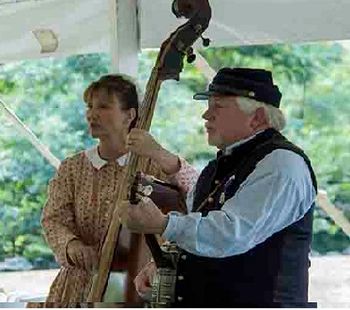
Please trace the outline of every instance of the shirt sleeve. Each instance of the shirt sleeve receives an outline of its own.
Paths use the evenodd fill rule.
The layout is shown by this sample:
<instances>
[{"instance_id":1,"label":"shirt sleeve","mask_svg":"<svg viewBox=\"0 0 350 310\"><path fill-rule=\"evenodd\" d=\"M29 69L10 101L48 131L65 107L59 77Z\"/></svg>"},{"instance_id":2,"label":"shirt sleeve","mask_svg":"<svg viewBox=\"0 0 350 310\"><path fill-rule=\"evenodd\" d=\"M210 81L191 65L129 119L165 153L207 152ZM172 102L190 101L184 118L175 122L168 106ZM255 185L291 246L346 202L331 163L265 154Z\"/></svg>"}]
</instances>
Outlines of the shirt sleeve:
<instances>
[{"instance_id":1,"label":"shirt sleeve","mask_svg":"<svg viewBox=\"0 0 350 310\"><path fill-rule=\"evenodd\" d=\"M225 257L240 254L246 252L279 231L303 217L314 201L316 193L313 187L308 168L302 157L290 151L282 150L275 150L258 163L256 168L241 185L235 195L226 201L221 210L209 212L207 216L203 217L200 212L193 212L187 215L169 214L169 222L162 236L167 240L176 242L182 248L193 254L210 257Z\"/></svg>"},{"instance_id":2,"label":"shirt sleeve","mask_svg":"<svg viewBox=\"0 0 350 310\"><path fill-rule=\"evenodd\" d=\"M67 246L70 241L74 239L78 239L76 229L74 211L73 186L74 186L70 177L69 161L63 161L56 174L49 184L48 189L48 198L43 210L41 222L46 240L53 251L59 264L66 267L70 265L67 255Z\"/></svg>"}]
</instances>

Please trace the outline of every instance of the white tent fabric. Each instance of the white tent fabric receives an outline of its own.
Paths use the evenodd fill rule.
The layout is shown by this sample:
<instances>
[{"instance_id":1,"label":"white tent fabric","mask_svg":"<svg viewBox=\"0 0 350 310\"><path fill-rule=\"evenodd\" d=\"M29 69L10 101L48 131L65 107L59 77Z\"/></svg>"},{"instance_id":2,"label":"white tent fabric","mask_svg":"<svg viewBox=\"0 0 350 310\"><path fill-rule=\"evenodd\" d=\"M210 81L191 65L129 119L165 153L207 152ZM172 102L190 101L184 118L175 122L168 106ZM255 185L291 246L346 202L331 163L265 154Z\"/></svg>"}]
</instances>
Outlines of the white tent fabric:
<instances>
[{"instance_id":1,"label":"white tent fabric","mask_svg":"<svg viewBox=\"0 0 350 310\"><path fill-rule=\"evenodd\" d=\"M18 60L43 57L48 56L64 56L73 54L109 51L109 18L108 1L102 0L44 0L40 1L26 1L15 3L0 4L0 63ZM55 53L50 54L42 54L40 45L32 32L39 29L48 29L53 31L58 39L58 48Z\"/></svg>"},{"instance_id":2,"label":"white tent fabric","mask_svg":"<svg viewBox=\"0 0 350 310\"><path fill-rule=\"evenodd\" d=\"M117 0L0 0L0 63L19 60L51 56L64 56L73 54L97 52L110 52L112 43L111 29L113 25L111 15L111 2ZM210 0L213 11L213 17L206 35L212 39L212 46L226 46L288 42L297 42L350 39L350 19L347 14L350 10L350 0ZM139 0L139 12L140 44L141 48L157 48L165 38L181 21L176 20L170 9L172 0ZM51 30L58 41L58 49L52 53L41 53L41 47L33 31L38 30Z\"/></svg>"}]
</instances>

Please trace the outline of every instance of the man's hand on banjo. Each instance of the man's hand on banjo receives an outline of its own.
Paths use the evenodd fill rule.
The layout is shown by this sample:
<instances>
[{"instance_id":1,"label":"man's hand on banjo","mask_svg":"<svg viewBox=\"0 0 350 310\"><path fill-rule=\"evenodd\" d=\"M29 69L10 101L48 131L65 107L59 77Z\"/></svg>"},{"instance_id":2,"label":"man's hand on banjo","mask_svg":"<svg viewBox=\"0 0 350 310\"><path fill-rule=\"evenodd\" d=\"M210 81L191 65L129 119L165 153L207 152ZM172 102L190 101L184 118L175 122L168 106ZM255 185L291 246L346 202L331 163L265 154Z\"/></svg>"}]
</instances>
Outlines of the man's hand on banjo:
<instances>
[{"instance_id":1,"label":"man's hand on banjo","mask_svg":"<svg viewBox=\"0 0 350 310\"><path fill-rule=\"evenodd\" d=\"M132 204L128 201L124 201L119 211L119 216L122 223L127 226L129 230L136 233L155 234L162 234L167 226L168 219L167 215L163 214L160 210L149 197L145 197L137 195L140 199L139 203L135 205Z\"/></svg>"}]
</instances>

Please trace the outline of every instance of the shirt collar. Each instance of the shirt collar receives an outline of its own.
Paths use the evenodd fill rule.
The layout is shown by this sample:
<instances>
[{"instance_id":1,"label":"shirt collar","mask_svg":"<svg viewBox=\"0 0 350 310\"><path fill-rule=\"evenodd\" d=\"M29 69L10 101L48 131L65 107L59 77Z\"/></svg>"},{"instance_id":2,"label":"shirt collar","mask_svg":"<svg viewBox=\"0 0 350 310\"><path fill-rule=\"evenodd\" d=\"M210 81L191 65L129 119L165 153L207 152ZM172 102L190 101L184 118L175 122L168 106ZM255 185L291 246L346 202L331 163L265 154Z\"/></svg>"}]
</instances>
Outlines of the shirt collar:
<instances>
[{"instance_id":1,"label":"shirt collar","mask_svg":"<svg viewBox=\"0 0 350 310\"><path fill-rule=\"evenodd\" d=\"M233 149L247 142L255 137L259 134L265 130L262 130L257 132L254 135L250 136L249 137L236 142L226 147L223 151L223 155L229 155L231 154Z\"/></svg>"},{"instance_id":2,"label":"shirt collar","mask_svg":"<svg viewBox=\"0 0 350 310\"><path fill-rule=\"evenodd\" d=\"M99 170L100 169L109 162L101 158L98 152L98 148L97 146L93 146L95 147L89 149L84 152L86 156L93 166L95 168ZM128 162L129 157L129 153L127 153L116 159L116 163L117 162L119 166L125 166Z\"/></svg>"}]
</instances>

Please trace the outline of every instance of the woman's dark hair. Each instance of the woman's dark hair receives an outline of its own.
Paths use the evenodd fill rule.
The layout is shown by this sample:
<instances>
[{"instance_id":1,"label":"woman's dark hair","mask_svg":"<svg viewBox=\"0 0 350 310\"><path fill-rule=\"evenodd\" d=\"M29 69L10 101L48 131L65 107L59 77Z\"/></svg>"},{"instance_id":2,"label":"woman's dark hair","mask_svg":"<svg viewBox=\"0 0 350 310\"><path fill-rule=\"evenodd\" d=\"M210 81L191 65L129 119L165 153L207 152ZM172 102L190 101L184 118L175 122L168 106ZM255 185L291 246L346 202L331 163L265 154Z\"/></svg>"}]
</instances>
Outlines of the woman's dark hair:
<instances>
[{"instance_id":1,"label":"woman's dark hair","mask_svg":"<svg viewBox=\"0 0 350 310\"><path fill-rule=\"evenodd\" d=\"M101 92L107 96L112 102L115 95L119 99L121 106L121 110L128 110L134 108L136 112L136 116L130 125L129 130L135 127L138 117L138 113L139 101L136 86L133 82L126 77L122 75L114 74L103 76L98 80L91 83L84 92L83 98L86 103L90 103L94 95Z\"/></svg>"}]
</instances>

